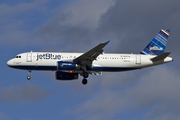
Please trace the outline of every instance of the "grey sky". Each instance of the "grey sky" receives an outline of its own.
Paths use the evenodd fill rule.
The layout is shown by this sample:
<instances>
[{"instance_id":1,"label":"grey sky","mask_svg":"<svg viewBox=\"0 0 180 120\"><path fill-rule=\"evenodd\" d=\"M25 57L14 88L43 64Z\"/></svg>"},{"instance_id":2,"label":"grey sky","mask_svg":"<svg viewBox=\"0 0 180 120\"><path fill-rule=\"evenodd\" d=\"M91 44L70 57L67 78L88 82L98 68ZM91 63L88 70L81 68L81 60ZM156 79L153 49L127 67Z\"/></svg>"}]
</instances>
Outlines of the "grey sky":
<instances>
[{"instance_id":1,"label":"grey sky","mask_svg":"<svg viewBox=\"0 0 180 120\"><path fill-rule=\"evenodd\" d=\"M45 90L45 89L40 87L40 86L29 83L26 83L21 86L18 86L12 85L8 87L1 87L0 92L0 103L15 103L28 102L37 101L41 101L53 93L53 92L49 90Z\"/></svg>"},{"instance_id":2,"label":"grey sky","mask_svg":"<svg viewBox=\"0 0 180 120\"><path fill-rule=\"evenodd\" d=\"M39 35L41 40L48 41L57 41L60 47L65 46L62 44L70 45L74 44L70 48L74 47L77 48L78 44L82 45L86 47L90 45L92 46L104 41L111 40L111 46L113 46L112 52L138 52L142 50L147 44L157 33L161 28L170 29L173 35L170 35L170 40L176 43L177 41L179 25L177 24L179 21L178 17L180 8L178 7L179 1L172 1L174 2L166 1L166 2L161 0L157 1L154 0L150 1L145 1L141 0L135 1L131 0L123 1L112 1L107 0L102 3L108 3L109 6L105 5L103 9L100 4L91 4L95 1L86 1L73 4L64 10L59 12L54 16L50 22L39 29L40 34ZM171 50L175 47L170 44L167 49L173 51ZM84 6L89 6L83 11L81 11L81 7L83 9ZM99 12L94 12L94 9L97 11ZM82 50L76 50L79 51L84 51ZM88 18L93 18L92 20ZM91 10L93 6L93 10ZM87 43L87 45L84 44Z\"/></svg>"}]
</instances>

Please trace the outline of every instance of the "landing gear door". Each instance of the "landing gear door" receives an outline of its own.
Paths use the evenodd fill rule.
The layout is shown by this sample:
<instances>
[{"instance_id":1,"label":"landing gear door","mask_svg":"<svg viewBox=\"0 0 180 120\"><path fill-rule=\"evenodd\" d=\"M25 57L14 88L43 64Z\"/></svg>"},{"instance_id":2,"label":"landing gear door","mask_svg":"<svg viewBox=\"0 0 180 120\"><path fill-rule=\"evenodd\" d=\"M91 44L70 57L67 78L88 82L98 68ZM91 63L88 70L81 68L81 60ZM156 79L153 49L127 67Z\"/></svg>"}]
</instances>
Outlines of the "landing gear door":
<instances>
[{"instance_id":1,"label":"landing gear door","mask_svg":"<svg viewBox=\"0 0 180 120\"><path fill-rule=\"evenodd\" d=\"M136 55L136 64L141 64L141 55Z\"/></svg>"},{"instance_id":2,"label":"landing gear door","mask_svg":"<svg viewBox=\"0 0 180 120\"><path fill-rule=\"evenodd\" d=\"M27 62L32 62L32 51L28 53L27 54Z\"/></svg>"}]
</instances>

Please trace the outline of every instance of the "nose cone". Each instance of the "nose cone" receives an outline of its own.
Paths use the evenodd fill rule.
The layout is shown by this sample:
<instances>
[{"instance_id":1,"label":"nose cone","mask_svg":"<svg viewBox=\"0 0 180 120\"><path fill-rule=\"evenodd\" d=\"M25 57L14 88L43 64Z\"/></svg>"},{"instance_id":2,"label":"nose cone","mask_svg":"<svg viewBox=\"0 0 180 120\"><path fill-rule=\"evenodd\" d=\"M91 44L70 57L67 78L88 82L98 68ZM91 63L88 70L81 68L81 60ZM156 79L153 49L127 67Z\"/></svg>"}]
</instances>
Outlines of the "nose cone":
<instances>
[{"instance_id":1,"label":"nose cone","mask_svg":"<svg viewBox=\"0 0 180 120\"><path fill-rule=\"evenodd\" d=\"M12 59L11 61L10 59L7 63L7 64L9 67L13 65Z\"/></svg>"}]
</instances>

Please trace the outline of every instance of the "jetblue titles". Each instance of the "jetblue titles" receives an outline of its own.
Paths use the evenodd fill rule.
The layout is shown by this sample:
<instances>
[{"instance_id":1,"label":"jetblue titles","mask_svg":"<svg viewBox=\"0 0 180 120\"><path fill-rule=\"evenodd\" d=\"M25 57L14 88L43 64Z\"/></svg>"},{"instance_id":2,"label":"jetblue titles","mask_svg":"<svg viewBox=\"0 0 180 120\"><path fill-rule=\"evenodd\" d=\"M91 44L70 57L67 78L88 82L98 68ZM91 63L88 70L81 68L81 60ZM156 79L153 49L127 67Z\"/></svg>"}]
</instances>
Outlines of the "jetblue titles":
<instances>
[{"instance_id":1,"label":"jetblue titles","mask_svg":"<svg viewBox=\"0 0 180 120\"><path fill-rule=\"evenodd\" d=\"M37 54L37 60L36 61L40 60L41 59L49 59L60 60L61 59L61 55L57 55L46 53L48 54Z\"/></svg>"},{"instance_id":2,"label":"jetblue titles","mask_svg":"<svg viewBox=\"0 0 180 120\"><path fill-rule=\"evenodd\" d=\"M154 46L149 48L151 49L149 50L159 50L160 51L164 49L161 47Z\"/></svg>"}]
</instances>

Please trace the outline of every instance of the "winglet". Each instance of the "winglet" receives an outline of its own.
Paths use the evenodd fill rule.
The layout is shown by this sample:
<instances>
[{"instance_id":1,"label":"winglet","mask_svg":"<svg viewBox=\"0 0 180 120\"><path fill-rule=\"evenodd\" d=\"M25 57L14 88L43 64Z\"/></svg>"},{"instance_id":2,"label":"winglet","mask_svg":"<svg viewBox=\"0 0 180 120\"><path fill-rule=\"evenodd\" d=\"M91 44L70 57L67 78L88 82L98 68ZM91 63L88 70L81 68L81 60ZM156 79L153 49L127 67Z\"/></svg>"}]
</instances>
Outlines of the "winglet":
<instances>
[{"instance_id":1,"label":"winglet","mask_svg":"<svg viewBox=\"0 0 180 120\"><path fill-rule=\"evenodd\" d=\"M110 41L110 40L104 43L108 44Z\"/></svg>"}]
</instances>

